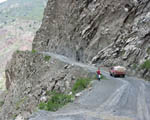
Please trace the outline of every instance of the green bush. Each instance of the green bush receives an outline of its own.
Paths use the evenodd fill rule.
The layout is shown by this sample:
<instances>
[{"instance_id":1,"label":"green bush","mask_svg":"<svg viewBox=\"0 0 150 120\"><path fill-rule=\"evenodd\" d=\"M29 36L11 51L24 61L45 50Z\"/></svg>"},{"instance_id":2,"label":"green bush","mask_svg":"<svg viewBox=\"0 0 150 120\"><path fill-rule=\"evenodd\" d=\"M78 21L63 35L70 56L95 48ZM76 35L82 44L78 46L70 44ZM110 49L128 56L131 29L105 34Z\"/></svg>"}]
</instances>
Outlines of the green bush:
<instances>
[{"instance_id":1,"label":"green bush","mask_svg":"<svg viewBox=\"0 0 150 120\"><path fill-rule=\"evenodd\" d=\"M20 53L20 50L15 51L18 53Z\"/></svg>"},{"instance_id":2,"label":"green bush","mask_svg":"<svg viewBox=\"0 0 150 120\"><path fill-rule=\"evenodd\" d=\"M51 57L52 56L45 56L44 59L45 61L49 61Z\"/></svg>"},{"instance_id":3,"label":"green bush","mask_svg":"<svg viewBox=\"0 0 150 120\"><path fill-rule=\"evenodd\" d=\"M12 117L14 119L16 119L17 115L18 114L13 114Z\"/></svg>"},{"instance_id":4,"label":"green bush","mask_svg":"<svg viewBox=\"0 0 150 120\"><path fill-rule=\"evenodd\" d=\"M73 86L72 91L74 94L79 92L83 90L88 87L89 83L90 83L91 79L87 78L80 78L80 80L79 78Z\"/></svg>"},{"instance_id":5,"label":"green bush","mask_svg":"<svg viewBox=\"0 0 150 120\"><path fill-rule=\"evenodd\" d=\"M150 46L147 50L147 53L150 54Z\"/></svg>"},{"instance_id":6,"label":"green bush","mask_svg":"<svg viewBox=\"0 0 150 120\"><path fill-rule=\"evenodd\" d=\"M51 91L46 91L46 96L51 96L53 92Z\"/></svg>"},{"instance_id":7,"label":"green bush","mask_svg":"<svg viewBox=\"0 0 150 120\"><path fill-rule=\"evenodd\" d=\"M133 64L132 67L134 69L138 68L137 67L137 64Z\"/></svg>"},{"instance_id":8,"label":"green bush","mask_svg":"<svg viewBox=\"0 0 150 120\"><path fill-rule=\"evenodd\" d=\"M36 50L32 49L32 52L33 54L37 52Z\"/></svg>"},{"instance_id":9,"label":"green bush","mask_svg":"<svg viewBox=\"0 0 150 120\"><path fill-rule=\"evenodd\" d=\"M0 107L2 107L4 103L4 101L0 101Z\"/></svg>"},{"instance_id":10,"label":"green bush","mask_svg":"<svg viewBox=\"0 0 150 120\"><path fill-rule=\"evenodd\" d=\"M146 60L142 65L141 63L141 69L150 69L150 60Z\"/></svg>"},{"instance_id":11,"label":"green bush","mask_svg":"<svg viewBox=\"0 0 150 120\"><path fill-rule=\"evenodd\" d=\"M42 102L41 102L38 107L40 107L38 108L43 110L46 109L46 103Z\"/></svg>"},{"instance_id":12,"label":"green bush","mask_svg":"<svg viewBox=\"0 0 150 120\"><path fill-rule=\"evenodd\" d=\"M53 94L51 98L52 99L49 99L47 103L41 102L38 107L39 107L39 109L51 111L56 111L60 108L67 104L67 103L72 102L72 96L70 95L68 95L60 93L51 93Z\"/></svg>"},{"instance_id":13,"label":"green bush","mask_svg":"<svg viewBox=\"0 0 150 120\"><path fill-rule=\"evenodd\" d=\"M121 50L123 51L120 51L120 55L123 56L124 55L126 51L125 50Z\"/></svg>"},{"instance_id":14,"label":"green bush","mask_svg":"<svg viewBox=\"0 0 150 120\"><path fill-rule=\"evenodd\" d=\"M50 99L46 105L46 109L45 110L49 111L53 111L54 112L58 110L58 109L62 107L60 104L53 103Z\"/></svg>"}]
</instances>

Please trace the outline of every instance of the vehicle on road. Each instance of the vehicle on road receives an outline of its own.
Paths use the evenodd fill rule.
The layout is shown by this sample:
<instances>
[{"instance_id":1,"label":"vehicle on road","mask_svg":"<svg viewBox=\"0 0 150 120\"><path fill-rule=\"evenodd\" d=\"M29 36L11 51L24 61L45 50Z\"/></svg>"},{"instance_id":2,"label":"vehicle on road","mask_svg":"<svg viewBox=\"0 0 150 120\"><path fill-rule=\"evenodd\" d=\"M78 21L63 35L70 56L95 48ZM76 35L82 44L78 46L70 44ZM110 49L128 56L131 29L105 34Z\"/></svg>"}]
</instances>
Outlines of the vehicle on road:
<instances>
[{"instance_id":1,"label":"vehicle on road","mask_svg":"<svg viewBox=\"0 0 150 120\"><path fill-rule=\"evenodd\" d=\"M97 74L97 78L100 82L101 76L100 67L99 69L98 67Z\"/></svg>"},{"instance_id":2,"label":"vehicle on road","mask_svg":"<svg viewBox=\"0 0 150 120\"><path fill-rule=\"evenodd\" d=\"M115 77L120 76L121 77L125 77L126 73L126 68L122 66L114 66L110 68L109 72L111 76Z\"/></svg>"}]
</instances>

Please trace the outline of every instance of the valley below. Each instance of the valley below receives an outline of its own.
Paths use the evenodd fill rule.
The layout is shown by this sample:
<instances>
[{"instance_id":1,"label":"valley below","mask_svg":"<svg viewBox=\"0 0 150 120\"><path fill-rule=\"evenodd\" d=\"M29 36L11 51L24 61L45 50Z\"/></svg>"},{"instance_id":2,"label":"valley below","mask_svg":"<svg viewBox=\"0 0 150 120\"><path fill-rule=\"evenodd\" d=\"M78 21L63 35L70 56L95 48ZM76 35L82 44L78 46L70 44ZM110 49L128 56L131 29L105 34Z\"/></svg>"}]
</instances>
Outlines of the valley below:
<instances>
[{"instance_id":1,"label":"valley below","mask_svg":"<svg viewBox=\"0 0 150 120\"><path fill-rule=\"evenodd\" d=\"M11 58L14 51L18 51L22 50L23 51L32 49L32 42L36 32L39 28L41 24L44 8L46 4L46 1L38 1L34 3L34 0L32 1L26 1L26 2L18 0L11 0L5 1L7 0L1 0L0 3L0 46L0 90L5 90L5 67L7 63L10 59ZM37 8L33 7L36 6L37 6Z\"/></svg>"}]
</instances>

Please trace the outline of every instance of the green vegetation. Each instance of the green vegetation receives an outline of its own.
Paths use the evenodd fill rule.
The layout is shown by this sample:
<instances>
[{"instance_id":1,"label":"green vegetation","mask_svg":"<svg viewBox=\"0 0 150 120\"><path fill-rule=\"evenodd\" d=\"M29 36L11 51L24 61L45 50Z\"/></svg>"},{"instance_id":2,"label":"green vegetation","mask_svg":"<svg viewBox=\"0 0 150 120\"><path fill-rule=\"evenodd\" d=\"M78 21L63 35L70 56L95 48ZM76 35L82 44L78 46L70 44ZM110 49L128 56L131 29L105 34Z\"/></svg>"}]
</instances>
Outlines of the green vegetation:
<instances>
[{"instance_id":1,"label":"green vegetation","mask_svg":"<svg viewBox=\"0 0 150 120\"><path fill-rule=\"evenodd\" d=\"M122 51L120 51L120 55L123 56L124 55L126 51L124 50Z\"/></svg>"},{"instance_id":2,"label":"green vegetation","mask_svg":"<svg viewBox=\"0 0 150 120\"><path fill-rule=\"evenodd\" d=\"M77 93L85 89L86 88L87 88L91 81L91 79L87 78L81 78L76 81L76 82L73 86L72 90L73 94Z\"/></svg>"},{"instance_id":3,"label":"green vegetation","mask_svg":"<svg viewBox=\"0 0 150 120\"><path fill-rule=\"evenodd\" d=\"M147 53L150 54L150 46L147 50Z\"/></svg>"},{"instance_id":4,"label":"green vegetation","mask_svg":"<svg viewBox=\"0 0 150 120\"><path fill-rule=\"evenodd\" d=\"M52 92L50 91L46 91L46 96L51 96Z\"/></svg>"},{"instance_id":5,"label":"green vegetation","mask_svg":"<svg viewBox=\"0 0 150 120\"><path fill-rule=\"evenodd\" d=\"M21 51L19 50L15 51L18 53Z\"/></svg>"},{"instance_id":6,"label":"green vegetation","mask_svg":"<svg viewBox=\"0 0 150 120\"><path fill-rule=\"evenodd\" d=\"M46 107L47 107L45 102L41 102L38 107L38 108L42 110L46 109Z\"/></svg>"},{"instance_id":7,"label":"green vegetation","mask_svg":"<svg viewBox=\"0 0 150 120\"><path fill-rule=\"evenodd\" d=\"M101 77L101 79L106 80L108 79L102 74Z\"/></svg>"},{"instance_id":8,"label":"green vegetation","mask_svg":"<svg viewBox=\"0 0 150 120\"><path fill-rule=\"evenodd\" d=\"M18 110L25 101L26 99L26 97L23 98L17 102L16 103L16 110Z\"/></svg>"},{"instance_id":9,"label":"green vegetation","mask_svg":"<svg viewBox=\"0 0 150 120\"><path fill-rule=\"evenodd\" d=\"M150 60L146 60L142 65L141 63L141 67L140 65L141 69L150 69Z\"/></svg>"},{"instance_id":10,"label":"green vegetation","mask_svg":"<svg viewBox=\"0 0 150 120\"><path fill-rule=\"evenodd\" d=\"M67 104L67 103L72 102L72 96L71 95L67 95L62 93L53 93L52 97L50 97L52 98L47 101L49 102L43 103L45 102L41 102L38 107L39 107L39 109L50 111L56 112L54 111L56 111L60 108Z\"/></svg>"},{"instance_id":11,"label":"green vegetation","mask_svg":"<svg viewBox=\"0 0 150 120\"><path fill-rule=\"evenodd\" d=\"M4 103L4 101L0 101L0 107L2 107Z\"/></svg>"},{"instance_id":12,"label":"green vegetation","mask_svg":"<svg viewBox=\"0 0 150 120\"><path fill-rule=\"evenodd\" d=\"M37 53L37 51L33 49L32 50L33 55L35 53Z\"/></svg>"},{"instance_id":13,"label":"green vegetation","mask_svg":"<svg viewBox=\"0 0 150 120\"><path fill-rule=\"evenodd\" d=\"M15 114L11 117L14 119L16 119L17 115L18 114Z\"/></svg>"},{"instance_id":14,"label":"green vegetation","mask_svg":"<svg viewBox=\"0 0 150 120\"><path fill-rule=\"evenodd\" d=\"M132 67L134 69L138 68L137 67L137 64L133 64Z\"/></svg>"},{"instance_id":15,"label":"green vegetation","mask_svg":"<svg viewBox=\"0 0 150 120\"><path fill-rule=\"evenodd\" d=\"M46 102L41 102L38 106L38 108L44 110L51 111L55 112L56 111L60 108L69 103L73 101L75 97L74 95L79 92L83 90L89 86L91 81L91 79L89 78L81 78L79 79L78 79L74 85L73 84L72 91L73 95L68 95L63 93L59 93L48 91L47 90L46 95L50 97L50 99Z\"/></svg>"},{"instance_id":16,"label":"green vegetation","mask_svg":"<svg viewBox=\"0 0 150 120\"><path fill-rule=\"evenodd\" d=\"M49 61L51 57L52 56L45 56L44 59L45 61Z\"/></svg>"}]
</instances>

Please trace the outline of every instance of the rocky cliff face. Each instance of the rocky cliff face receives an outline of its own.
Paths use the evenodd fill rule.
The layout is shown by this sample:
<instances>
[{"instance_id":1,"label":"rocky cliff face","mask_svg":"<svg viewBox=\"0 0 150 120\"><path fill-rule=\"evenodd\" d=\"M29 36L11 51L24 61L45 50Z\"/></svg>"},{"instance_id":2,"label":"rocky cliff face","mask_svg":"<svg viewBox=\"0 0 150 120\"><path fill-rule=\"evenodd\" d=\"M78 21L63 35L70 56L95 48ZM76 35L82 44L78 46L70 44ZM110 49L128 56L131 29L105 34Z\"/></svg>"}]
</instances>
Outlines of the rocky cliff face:
<instances>
[{"instance_id":1,"label":"rocky cliff face","mask_svg":"<svg viewBox=\"0 0 150 120\"><path fill-rule=\"evenodd\" d=\"M98 52L99 51L104 48L110 44L116 39L117 39L118 34L128 14L129 13L125 11L126 7L127 6L131 7L134 5L128 0L127 1L121 0L108 0L77 0L79 1L73 0L67 0L63 1L59 0L49 0L47 7L45 10L44 19L43 18L43 23L36 36L33 43L33 48L36 49L44 51L55 51L59 53L67 55L67 56L75 58L76 60L87 61L92 59Z\"/></svg>"},{"instance_id":2,"label":"rocky cliff face","mask_svg":"<svg viewBox=\"0 0 150 120\"><path fill-rule=\"evenodd\" d=\"M41 27L38 31L33 42L33 48L42 51L50 51L55 52L66 55L80 61L86 62L91 61L94 63L103 63L108 66L115 64L122 64L131 68L132 64L135 63L138 67L138 64L142 64L146 59L149 59L150 55L149 49L150 49L149 43L150 41L150 1L148 0L87 0L49 0L47 6L45 10L44 16L43 23ZM148 74L147 72L143 74Z\"/></svg>"},{"instance_id":3,"label":"rocky cliff face","mask_svg":"<svg viewBox=\"0 0 150 120\"><path fill-rule=\"evenodd\" d=\"M143 77L149 80L150 80L150 67L148 62L150 59L150 1L148 0L146 1L137 1L137 3L133 6L131 8L128 12L128 13L120 30L117 35L117 39L114 40L112 44L98 52L98 53L92 60L93 63L97 62L102 63L107 66L115 65L117 64L126 66L130 69L129 72L135 74ZM146 66L141 69L141 65L146 61L147 61L147 68L146 70ZM137 72L135 73L135 71L139 71ZM134 72L131 71L134 70Z\"/></svg>"}]
</instances>

